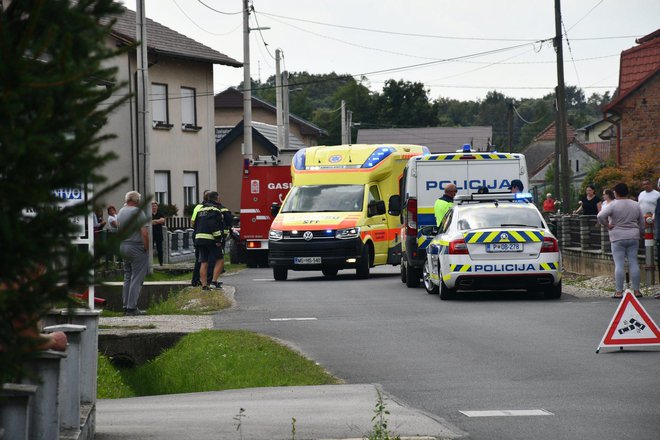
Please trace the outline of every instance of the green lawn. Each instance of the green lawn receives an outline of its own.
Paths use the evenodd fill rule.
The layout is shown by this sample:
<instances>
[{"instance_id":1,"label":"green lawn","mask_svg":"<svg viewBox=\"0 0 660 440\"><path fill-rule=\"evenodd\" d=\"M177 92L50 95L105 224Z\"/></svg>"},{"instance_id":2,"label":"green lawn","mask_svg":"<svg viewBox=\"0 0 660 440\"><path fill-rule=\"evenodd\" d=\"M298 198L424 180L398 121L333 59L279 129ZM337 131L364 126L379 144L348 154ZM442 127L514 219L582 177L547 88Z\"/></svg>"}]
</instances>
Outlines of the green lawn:
<instances>
[{"instance_id":1,"label":"green lawn","mask_svg":"<svg viewBox=\"0 0 660 440\"><path fill-rule=\"evenodd\" d=\"M245 331L206 330L183 337L178 344L146 364L129 369L117 370L101 355L99 361L98 398L113 398L148 395L171 394L257 387L336 384L341 382L313 362L268 337Z\"/></svg>"}]
</instances>

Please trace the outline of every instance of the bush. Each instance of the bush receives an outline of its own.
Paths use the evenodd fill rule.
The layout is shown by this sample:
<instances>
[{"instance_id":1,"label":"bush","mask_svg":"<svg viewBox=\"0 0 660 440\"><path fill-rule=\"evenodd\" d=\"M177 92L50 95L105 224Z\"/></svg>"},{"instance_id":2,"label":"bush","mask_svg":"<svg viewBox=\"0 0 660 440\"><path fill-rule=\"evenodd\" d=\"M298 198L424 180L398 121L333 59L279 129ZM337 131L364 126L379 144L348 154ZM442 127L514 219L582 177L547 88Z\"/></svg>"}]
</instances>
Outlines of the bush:
<instances>
[{"instance_id":1,"label":"bush","mask_svg":"<svg viewBox=\"0 0 660 440\"><path fill-rule=\"evenodd\" d=\"M172 204L162 204L164 205L159 205L158 209L160 210L161 214L165 217L176 217L178 213L178 208L176 205Z\"/></svg>"},{"instance_id":2,"label":"bush","mask_svg":"<svg viewBox=\"0 0 660 440\"><path fill-rule=\"evenodd\" d=\"M186 205L184 208L184 215L188 217L192 217L193 211L196 205L194 204L190 204L192 205Z\"/></svg>"}]
</instances>

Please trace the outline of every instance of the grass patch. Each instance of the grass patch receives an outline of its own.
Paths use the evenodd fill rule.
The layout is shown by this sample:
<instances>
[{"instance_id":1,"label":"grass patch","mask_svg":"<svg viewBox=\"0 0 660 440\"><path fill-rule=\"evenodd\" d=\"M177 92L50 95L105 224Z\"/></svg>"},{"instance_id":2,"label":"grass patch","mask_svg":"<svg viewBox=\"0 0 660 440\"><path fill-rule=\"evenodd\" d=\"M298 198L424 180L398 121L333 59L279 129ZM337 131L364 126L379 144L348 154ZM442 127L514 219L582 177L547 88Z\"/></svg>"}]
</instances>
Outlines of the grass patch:
<instances>
[{"instance_id":1,"label":"grass patch","mask_svg":"<svg viewBox=\"0 0 660 440\"><path fill-rule=\"evenodd\" d=\"M192 278L192 271L182 272L179 270L169 270L165 268L159 267L156 265L152 274L147 274L144 281L190 281ZM245 268L246 264L232 264L226 262L224 266L226 272L229 273L237 271ZM119 274L102 279L98 281L123 281L123 274ZM121 273L121 266L118 266L118 269Z\"/></svg>"},{"instance_id":2,"label":"grass patch","mask_svg":"<svg viewBox=\"0 0 660 440\"><path fill-rule=\"evenodd\" d=\"M119 317L124 316L124 313L119 311L115 311L104 309L101 312L100 316L103 317Z\"/></svg>"},{"instance_id":3,"label":"grass patch","mask_svg":"<svg viewBox=\"0 0 660 440\"><path fill-rule=\"evenodd\" d=\"M196 315L225 309L231 306L231 301L226 297L221 289L215 290L204 290L200 287L186 287L175 293L171 292L167 299L156 303L148 308L148 313L152 315Z\"/></svg>"},{"instance_id":4,"label":"grass patch","mask_svg":"<svg viewBox=\"0 0 660 440\"><path fill-rule=\"evenodd\" d=\"M99 354L98 359L98 364L97 397L101 399L106 399L132 397L136 396L132 389L124 383L123 379L119 371L111 364L110 359L103 355Z\"/></svg>"},{"instance_id":5,"label":"grass patch","mask_svg":"<svg viewBox=\"0 0 660 440\"><path fill-rule=\"evenodd\" d=\"M315 363L268 337L245 331L204 330L184 337L173 347L146 364L134 368L118 371L124 386L137 396L199 392L258 387L291 386L333 384L341 383ZM99 398L114 398L105 391L102 397L101 391L115 385L108 385L105 381L116 380L116 376L110 373L106 379L102 374L99 366Z\"/></svg>"},{"instance_id":6,"label":"grass patch","mask_svg":"<svg viewBox=\"0 0 660 440\"><path fill-rule=\"evenodd\" d=\"M114 328L126 330L137 330L154 329L158 328L153 324L147 324L145 325L133 325L123 326L103 325L99 325L99 329L112 329Z\"/></svg>"}]
</instances>

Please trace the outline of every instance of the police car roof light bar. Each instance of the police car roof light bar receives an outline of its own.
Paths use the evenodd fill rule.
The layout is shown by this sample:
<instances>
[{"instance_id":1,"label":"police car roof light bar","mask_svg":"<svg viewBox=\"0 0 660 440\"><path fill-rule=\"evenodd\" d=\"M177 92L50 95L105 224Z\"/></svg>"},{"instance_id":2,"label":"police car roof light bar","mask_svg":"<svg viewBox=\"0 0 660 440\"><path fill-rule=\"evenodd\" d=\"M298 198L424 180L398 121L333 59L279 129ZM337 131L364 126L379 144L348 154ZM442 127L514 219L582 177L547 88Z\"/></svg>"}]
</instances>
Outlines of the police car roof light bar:
<instances>
[{"instance_id":1,"label":"police car roof light bar","mask_svg":"<svg viewBox=\"0 0 660 440\"><path fill-rule=\"evenodd\" d=\"M474 193L466 195L457 195L454 199L455 202L467 202L471 201L488 202L507 201L532 202L532 195L528 193L490 192L492 193L480 194Z\"/></svg>"}]
</instances>

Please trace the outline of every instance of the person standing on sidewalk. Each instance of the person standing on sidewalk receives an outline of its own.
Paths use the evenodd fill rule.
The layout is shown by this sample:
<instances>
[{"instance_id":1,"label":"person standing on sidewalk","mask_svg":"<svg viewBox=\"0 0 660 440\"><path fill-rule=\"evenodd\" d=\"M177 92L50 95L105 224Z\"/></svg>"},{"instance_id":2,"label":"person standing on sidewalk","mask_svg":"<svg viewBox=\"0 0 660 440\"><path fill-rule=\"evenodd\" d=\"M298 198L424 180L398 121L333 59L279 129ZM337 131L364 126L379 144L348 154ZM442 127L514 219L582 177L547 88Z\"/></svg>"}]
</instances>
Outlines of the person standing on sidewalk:
<instances>
[{"instance_id":1,"label":"person standing on sidewalk","mask_svg":"<svg viewBox=\"0 0 660 440\"><path fill-rule=\"evenodd\" d=\"M128 234L125 239L121 241L120 250L123 261L124 281L122 293L123 304L126 316L145 315L144 311L140 310L137 305L143 282L148 269L148 258L149 240L147 226L147 218L145 214L140 208L141 195L136 191L128 191L125 196L125 204L116 215L120 233Z\"/></svg>"},{"instance_id":2,"label":"person standing on sidewalk","mask_svg":"<svg viewBox=\"0 0 660 440\"><path fill-rule=\"evenodd\" d=\"M193 211L191 218L191 223L194 230L193 235L193 244L195 248L195 261L191 283L192 286L199 286L202 284L200 280L200 269L201 263L199 254L199 250L195 242L194 237L197 231L196 226L196 219L200 209L204 206L204 203L208 201L208 194L212 191L208 190L204 190L203 195L203 200L201 204L196 205ZM207 274L207 285L210 285L212 280L212 274ZM209 263L213 268L215 265L215 260L210 260Z\"/></svg>"},{"instance_id":3,"label":"person standing on sidewalk","mask_svg":"<svg viewBox=\"0 0 660 440\"><path fill-rule=\"evenodd\" d=\"M640 238L644 233L644 217L638 202L628 199L629 193L628 186L624 183L619 183L613 188L616 202L610 203L597 214L598 222L608 227L615 269L616 291L612 298L622 298L625 274L625 260L627 259L633 288L635 296L641 297L640 288L641 274L637 256Z\"/></svg>"},{"instance_id":4,"label":"person standing on sidewalk","mask_svg":"<svg viewBox=\"0 0 660 440\"><path fill-rule=\"evenodd\" d=\"M222 269L223 253L222 245L225 226L223 220L223 216L219 202L219 194L215 191L210 191L207 196L208 200L204 202L202 208L197 212L195 223L195 244L199 250L200 270L200 280L203 290L208 290L211 288L220 288L222 283L218 281L219 276ZM215 260L212 271L212 282L208 284L207 276L209 265L209 260L212 256Z\"/></svg>"},{"instance_id":5,"label":"person standing on sidewalk","mask_svg":"<svg viewBox=\"0 0 660 440\"><path fill-rule=\"evenodd\" d=\"M638 196L638 201L642 210L643 215L644 214L650 213L654 216L658 199L660 196L660 192L656 191L653 187L652 183L649 179L645 179L642 183L643 191L640 192Z\"/></svg>"},{"instance_id":6,"label":"person standing on sidewalk","mask_svg":"<svg viewBox=\"0 0 660 440\"><path fill-rule=\"evenodd\" d=\"M163 265L163 226L165 223L165 219L161 212L160 212L158 208L159 206L157 202L153 200L152 205L152 227L153 243L155 248L157 252L157 256L160 267Z\"/></svg>"},{"instance_id":7,"label":"person standing on sidewalk","mask_svg":"<svg viewBox=\"0 0 660 440\"><path fill-rule=\"evenodd\" d=\"M656 201L656 205L654 214L655 224L656 253L659 279L660 279L660 196ZM660 291L657 291L654 296L655 299L660 299ZM660 191L660 177L657 182L657 187Z\"/></svg>"}]
</instances>

